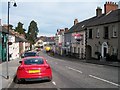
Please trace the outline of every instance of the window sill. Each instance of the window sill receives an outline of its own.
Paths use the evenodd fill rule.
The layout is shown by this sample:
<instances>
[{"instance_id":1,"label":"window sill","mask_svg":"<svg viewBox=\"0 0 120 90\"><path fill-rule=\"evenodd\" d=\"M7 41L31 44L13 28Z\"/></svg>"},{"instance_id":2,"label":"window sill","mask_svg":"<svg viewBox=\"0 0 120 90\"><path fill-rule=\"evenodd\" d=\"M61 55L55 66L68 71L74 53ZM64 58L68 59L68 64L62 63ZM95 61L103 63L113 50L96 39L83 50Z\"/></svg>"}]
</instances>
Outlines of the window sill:
<instances>
[{"instance_id":1,"label":"window sill","mask_svg":"<svg viewBox=\"0 0 120 90\"><path fill-rule=\"evenodd\" d=\"M90 39L94 39L92 38L87 38Z\"/></svg>"},{"instance_id":2,"label":"window sill","mask_svg":"<svg viewBox=\"0 0 120 90\"><path fill-rule=\"evenodd\" d=\"M110 38L103 37L103 39L108 39Z\"/></svg>"},{"instance_id":3,"label":"window sill","mask_svg":"<svg viewBox=\"0 0 120 90\"><path fill-rule=\"evenodd\" d=\"M98 39L101 37L96 37Z\"/></svg>"},{"instance_id":4,"label":"window sill","mask_svg":"<svg viewBox=\"0 0 120 90\"><path fill-rule=\"evenodd\" d=\"M117 36L113 36L115 37L110 37L113 38L117 38Z\"/></svg>"}]
</instances>

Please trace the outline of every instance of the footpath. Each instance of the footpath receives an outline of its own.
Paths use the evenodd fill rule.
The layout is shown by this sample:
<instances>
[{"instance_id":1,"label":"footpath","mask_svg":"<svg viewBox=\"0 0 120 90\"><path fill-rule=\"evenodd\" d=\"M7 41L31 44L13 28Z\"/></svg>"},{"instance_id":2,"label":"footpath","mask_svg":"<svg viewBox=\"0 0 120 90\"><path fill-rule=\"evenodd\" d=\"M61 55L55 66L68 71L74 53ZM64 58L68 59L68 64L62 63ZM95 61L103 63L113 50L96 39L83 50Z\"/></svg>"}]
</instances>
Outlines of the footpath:
<instances>
[{"instance_id":1,"label":"footpath","mask_svg":"<svg viewBox=\"0 0 120 90\"><path fill-rule=\"evenodd\" d=\"M103 65L116 67L120 67L120 62L115 61L117 62L113 61L99 60L86 60L82 59L84 60L80 59L74 58L66 56L62 56L57 54L53 54L55 55L53 56L52 57L66 60L80 62L89 63Z\"/></svg>"},{"instance_id":2,"label":"footpath","mask_svg":"<svg viewBox=\"0 0 120 90\"><path fill-rule=\"evenodd\" d=\"M19 58L12 60L8 62L8 73L9 79L7 79L7 63L6 62L0 63L0 90L4 88L9 88L9 87L13 80L17 70L17 68L19 65L20 58Z\"/></svg>"}]
</instances>

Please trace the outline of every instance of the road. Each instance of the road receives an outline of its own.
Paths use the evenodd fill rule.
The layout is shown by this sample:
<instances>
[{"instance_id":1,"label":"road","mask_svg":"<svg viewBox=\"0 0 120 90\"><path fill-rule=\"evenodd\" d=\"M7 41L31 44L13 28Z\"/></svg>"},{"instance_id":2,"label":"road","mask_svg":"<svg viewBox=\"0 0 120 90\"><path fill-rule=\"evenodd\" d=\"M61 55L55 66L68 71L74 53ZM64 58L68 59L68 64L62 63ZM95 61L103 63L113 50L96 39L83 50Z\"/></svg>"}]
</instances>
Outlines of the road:
<instances>
[{"instance_id":1,"label":"road","mask_svg":"<svg viewBox=\"0 0 120 90\"><path fill-rule=\"evenodd\" d=\"M64 60L56 58L51 57L45 53L40 52L42 53L39 54L45 57L46 57L47 61L51 66L53 74L53 78L51 82L45 81L27 82L20 84L15 84L13 81L12 86L12 88L17 88L18 90L22 88L56 88L57 90L61 90L61 88L118 88L120 85L118 83L118 68L116 67L107 66L94 64L87 63L75 61Z\"/></svg>"}]
</instances>

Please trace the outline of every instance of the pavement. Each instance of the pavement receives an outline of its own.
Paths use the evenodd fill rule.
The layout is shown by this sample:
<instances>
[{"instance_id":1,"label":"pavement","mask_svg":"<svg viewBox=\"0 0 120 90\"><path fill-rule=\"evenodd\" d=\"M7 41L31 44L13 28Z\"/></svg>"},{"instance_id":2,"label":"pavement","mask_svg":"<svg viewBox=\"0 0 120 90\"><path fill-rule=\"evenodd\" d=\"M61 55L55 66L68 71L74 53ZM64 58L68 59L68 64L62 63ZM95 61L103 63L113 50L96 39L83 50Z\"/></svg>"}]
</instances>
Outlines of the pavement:
<instances>
[{"instance_id":1,"label":"pavement","mask_svg":"<svg viewBox=\"0 0 120 90\"><path fill-rule=\"evenodd\" d=\"M66 56L63 56L56 54L53 56L51 57L53 57L66 60L80 62L89 63L96 64L109 66L116 67L120 67L120 62L115 61L111 61L101 60L93 60L95 59L89 60L79 59Z\"/></svg>"},{"instance_id":2,"label":"pavement","mask_svg":"<svg viewBox=\"0 0 120 90\"><path fill-rule=\"evenodd\" d=\"M6 62L0 63L0 89L5 88L9 88L13 80L17 70L17 68L19 65L20 58L16 59L15 59L8 62L8 68L9 66L8 71L9 79L7 79L7 63ZM111 66L116 67L120 67L120 62L110 62L106 61L94 60L82 60L69 57L63 56L61 56L56 54L53 56L52 57L61 59L73 61L73 60L77 62L91 63L95 64L99 64Z\"/></svg>"},{"instance_id":3,"label":"pavement","mask_svg":"<svg viewBox=\"0 0 120 90\"><path fill-rule=\"evenodd\" d=\"M20 58L19 58L12 60L8 62L8 75L7 74L7 63L5 62L1 63L0 66L0 90L4 88L9 88L9 87L11 84L13 80L16 73L17 67L19 66L19 62ZM7 75L8 77L9 75L9 79L7 79Z\"/></svg>"}]
</instances>

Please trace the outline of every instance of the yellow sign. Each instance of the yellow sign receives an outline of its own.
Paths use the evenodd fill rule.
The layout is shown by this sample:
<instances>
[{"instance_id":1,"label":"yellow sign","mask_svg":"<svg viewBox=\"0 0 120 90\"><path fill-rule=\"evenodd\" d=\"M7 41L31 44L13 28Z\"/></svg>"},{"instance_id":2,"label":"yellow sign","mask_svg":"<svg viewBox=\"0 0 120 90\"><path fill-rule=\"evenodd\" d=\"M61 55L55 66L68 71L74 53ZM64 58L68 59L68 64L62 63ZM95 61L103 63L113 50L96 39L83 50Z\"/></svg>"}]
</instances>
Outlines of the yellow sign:
<instances>
[{"instance_id":1,"label":"yellow sign","mask_svg":"<svg viewBox=\"0 0 120 90\"><path fill-rule=\"evenodd\" d=\"M29 70L29 73L40 73L40 70Z\"/></svg>"},{"instance_id":2,"label":"yellow sign","mask_svg":"<svg viewBox=\"0 0 120 90\"><path fill-rule=\"evenodd\" d=\"M50 49L50 47L46 47L46 51L49 51Z\"/></svg>"}]
</instances>

